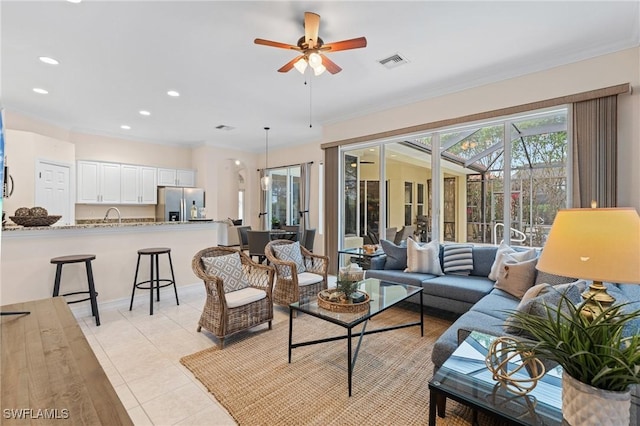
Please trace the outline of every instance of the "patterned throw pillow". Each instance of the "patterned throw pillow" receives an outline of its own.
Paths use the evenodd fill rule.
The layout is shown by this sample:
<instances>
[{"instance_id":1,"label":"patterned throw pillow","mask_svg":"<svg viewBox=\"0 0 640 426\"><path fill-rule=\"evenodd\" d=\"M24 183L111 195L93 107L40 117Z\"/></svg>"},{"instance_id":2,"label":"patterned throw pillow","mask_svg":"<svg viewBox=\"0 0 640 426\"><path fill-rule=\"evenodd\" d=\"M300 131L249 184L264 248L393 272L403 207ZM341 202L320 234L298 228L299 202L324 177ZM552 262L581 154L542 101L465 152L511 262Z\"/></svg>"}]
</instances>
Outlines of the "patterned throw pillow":
<instances>
[{"instance_id":1,"label":"patterned throw pillow","mask_svg":"<svg viewBox=\"0 0 640 426\"><path fill-rule=\"evenodd\" d=\"M242 267L239 253L231 253L233 254L211 257L203 257L202 261L205 268L205 272L210 275L214 275L220 277L223 281L223 289L225 293L227 293L243 289L250 286L249 284Z\"/></svg>"},{"instance_id":2,"label":"patterned throw pillow","mask_svg":"<svg viewBox=\"0 0 640 426\"><path fill-rule=\"evenodd\" d=\"M447 244L443 246L443 260L444 272L461 275L469 275L473 267L473 245L469 244Z\"/></svg>"},{"instance_id":3,"label":"patterned throw pillow","mask_svg":"<svg viewBox=\"0 0 640 426\"><path fill-rule=\"evenodd\" d=\"M306 270L303 257L301 253L300 246L299 242L295 242L290 244L275 245L272 247L277 258L284 261L294 262L296 265L296 272L299 274L305 272Z\"/></svg>"}]
</instances>

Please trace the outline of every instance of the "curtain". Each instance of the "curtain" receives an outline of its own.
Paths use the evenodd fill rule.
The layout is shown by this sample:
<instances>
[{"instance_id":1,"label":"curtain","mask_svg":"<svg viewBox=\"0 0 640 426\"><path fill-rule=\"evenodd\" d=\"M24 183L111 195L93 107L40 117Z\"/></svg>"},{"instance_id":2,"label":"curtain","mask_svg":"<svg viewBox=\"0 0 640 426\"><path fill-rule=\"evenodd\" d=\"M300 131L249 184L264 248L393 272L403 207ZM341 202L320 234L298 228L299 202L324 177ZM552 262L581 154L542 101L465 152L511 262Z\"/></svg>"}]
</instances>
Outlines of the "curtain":
<instances>
[{"instance_id":1,"label":"curtain","mask_svg":"<svg viewBox=\"0 0 640 426\"><path fill-rule=\"evenodd\" d=\"M260 223L260 228L263 230L269 230L270 228L267 223L268 217L268 212L267 208L268 198L269 191L265 191L261 189L262 178L268 174L268 170L262 169L260 172L260 179L258 184L258 188L260 188L260 211L259 215Z\"/></svg>"},{"instance_id":2,"label":"curtain","mask_svg":"<svg viewBox=\"0 0 640 426\"><path fill-rule=\"evenodd\" d=\"M299 199L299 204L300 208L299 215L299 227L301 232L307 229L309 224L310 187L310 175L312 163L302 163L300 166L300 176Z\"/></svg>"},{"instance_id":3,"label":"curtain","mask_svg":"<svg viewBox=\"0 0 640 426\"><path fill-rule=\"evenodd\" d=\"M591 200L596 201L598 207L616 207L617 201L617 95L573 103L573 206L582 208L591 207Z\"/></svg>"}]
</instances>

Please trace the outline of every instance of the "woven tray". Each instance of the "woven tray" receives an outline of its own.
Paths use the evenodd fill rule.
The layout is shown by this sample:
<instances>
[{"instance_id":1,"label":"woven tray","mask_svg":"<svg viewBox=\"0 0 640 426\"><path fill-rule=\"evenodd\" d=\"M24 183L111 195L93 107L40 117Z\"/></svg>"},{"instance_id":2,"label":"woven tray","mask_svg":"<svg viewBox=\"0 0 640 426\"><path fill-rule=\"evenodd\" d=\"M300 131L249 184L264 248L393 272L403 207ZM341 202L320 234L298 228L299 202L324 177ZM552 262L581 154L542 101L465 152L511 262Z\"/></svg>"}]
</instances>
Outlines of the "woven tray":
<instances>
[{"instance_id":1,"label":"woven tray","mask_svg":"<svg viewBox=\"0 0 640 426\"><path fill-rule=\"evenodd\" d=\"M365 292L359 290L359 292L365 295L365 299L363 302L347 304L348 303L338 303L329 301L324 299L318 294L317 302L319 307L333 312L350 313L355 313L364 312L369 309L369 303L370 299L369 295ZM336 289L329 289L328 292L332 293L336 291Z\"/></svg>"},{"instance_id":2,"label":"woven tray","mask_svg":"<svg viewBox=\"0 0 640 426\"><path fill-rule=\"evenodd\" d=\"M58 221L62 217L59 215L52 215L48 216L10 216L11 220L18 225L26 227L49 226L53 224Z\"/></svg>"}]
</instances>

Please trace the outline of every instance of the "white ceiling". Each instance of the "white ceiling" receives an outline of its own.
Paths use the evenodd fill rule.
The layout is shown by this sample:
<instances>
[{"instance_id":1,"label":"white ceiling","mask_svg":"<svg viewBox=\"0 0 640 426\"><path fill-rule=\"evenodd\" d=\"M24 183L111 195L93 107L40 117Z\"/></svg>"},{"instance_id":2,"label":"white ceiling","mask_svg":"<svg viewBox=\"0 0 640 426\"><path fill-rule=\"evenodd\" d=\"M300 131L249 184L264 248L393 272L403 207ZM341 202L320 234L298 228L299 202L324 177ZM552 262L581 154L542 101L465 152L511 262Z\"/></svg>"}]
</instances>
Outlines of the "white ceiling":
<instances>
[{"instance_id":1,"label":"white ceiling","mask_svg":"<svg viewBox=\"0 0 640 426\"><path fill-rule=\"evenodd\" d=\"M322 125L355 116L640 45L640 10L638 1L461 2L457 1L293 1L91 1L74 4L62 0L38 2L1 0L1 102L6 109L44 120L70 130L162 143L209 144L259 152L264 146L264 126L270 126L269 139L270 147L321 141ZM327 43L363 36L368 40L367 48L330 53L330 58L344 69L341 73L309 77L313 97L304 77L295 70L281 74L275 71L295 56L296 52L253 44L256 37L294 44L303 33L303 13L310 10L321 15L320 36ZM398 52L411 62L390 70L376 62ZM44 65L37 57L50 55L61 62L56 66ZM165 94L170 88L182 94L174 99ZM50 92L40 96L31 90L38 86ZM137 114L142 108L152 112L148 118ZM220 124L232 126L234 130L215 130ZM131 130L120 130L121 124L131 125Z\"/></svg>"}]
</instances>

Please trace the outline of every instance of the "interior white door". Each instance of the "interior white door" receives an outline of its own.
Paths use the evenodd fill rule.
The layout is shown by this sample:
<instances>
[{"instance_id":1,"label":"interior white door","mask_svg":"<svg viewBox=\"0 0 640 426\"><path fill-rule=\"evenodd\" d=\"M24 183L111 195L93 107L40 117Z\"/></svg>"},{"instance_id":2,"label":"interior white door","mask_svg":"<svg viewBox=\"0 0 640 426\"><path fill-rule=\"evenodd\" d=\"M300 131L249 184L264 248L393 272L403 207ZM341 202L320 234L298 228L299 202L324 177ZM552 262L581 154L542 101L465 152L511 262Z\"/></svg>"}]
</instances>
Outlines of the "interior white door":
<instances>
[{"instance_id":1,"label":"interior white door","mask_svg":"<svg viewBox=\"0 0 640 426\"><path fill-rule=\"evenodd\" d=\"M36 167L36 180L35 205L43 207L47 209L49 215L61 215L62 217L55 225L67 224L71 224L73 219L71 212L70 166L49 163L45 161L38 161Z\"/></svg>"}]
</instances>

